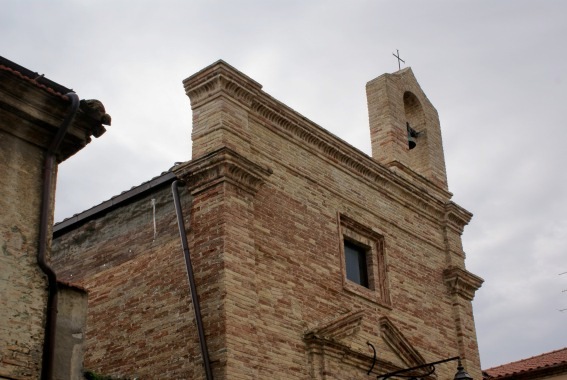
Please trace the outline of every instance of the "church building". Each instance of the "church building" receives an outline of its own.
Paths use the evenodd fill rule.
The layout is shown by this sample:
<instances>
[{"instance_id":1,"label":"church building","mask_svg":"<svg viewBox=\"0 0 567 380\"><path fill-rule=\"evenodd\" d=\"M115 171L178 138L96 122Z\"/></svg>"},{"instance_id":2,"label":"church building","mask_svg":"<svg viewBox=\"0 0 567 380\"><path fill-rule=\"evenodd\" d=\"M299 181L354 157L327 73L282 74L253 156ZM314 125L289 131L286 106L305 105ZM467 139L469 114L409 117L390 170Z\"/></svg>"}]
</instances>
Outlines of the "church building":
<instances>
[{"instance_id":1,"label":"church building","mask_svg":"<svg viewBox=\"0 0 567 380\"><path fill-rule=\"evenodd\" d=\"M169 379L375 379L386 373L442 361L429 376L420 368L410 374L429 379L454 379L458 363L444 360L459 357L462 368L476 380L482 377L471 301L483 280L466 269L461 234L473 215L450 200L438 115L409 68L375 78L366 84L372 156L363 153L264 92L260 84L221 60L182 81L193 111L192 160L177 164L157 177L54 226L52 265L61 280L88 291L85 369L116 378Z\"/></svg>"}]
</instances>

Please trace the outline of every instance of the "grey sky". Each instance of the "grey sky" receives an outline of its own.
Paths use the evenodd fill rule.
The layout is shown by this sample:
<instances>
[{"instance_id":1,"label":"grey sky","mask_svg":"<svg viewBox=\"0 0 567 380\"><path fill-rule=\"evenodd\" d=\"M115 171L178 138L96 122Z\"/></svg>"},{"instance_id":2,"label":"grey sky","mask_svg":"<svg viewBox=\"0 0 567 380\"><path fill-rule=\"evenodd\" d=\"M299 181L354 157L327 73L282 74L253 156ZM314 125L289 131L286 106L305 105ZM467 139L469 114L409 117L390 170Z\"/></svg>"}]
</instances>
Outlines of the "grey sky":
<instances>
[{"instance_id":1,"label":"grey sky","mask_svg":"<svg viewBox=\"0 0 567 380\"><path fill-rule=\"evenodd\" d=\"M364 83L384 73L397 71L396 48L413 71L441 118L450 190L455 194L453 200L476 215L463 234L468 269L487 280L473 301L482 363L485 368L567 346L567 313L557 311L567 306L567 275L558 276L567 270L567 176L564 166L567 161L566 73L567 1L322 1L123 1L3 0L0 16L1 55L76 91L81 98L102 100L114 121L106 134L60 166L56 220L66 218L165 171L176 162L190 159L191 111L180 81L218 59L223 59L263 85L266 92L366 153L371 153Z\"/></svg>"}]
</instances>

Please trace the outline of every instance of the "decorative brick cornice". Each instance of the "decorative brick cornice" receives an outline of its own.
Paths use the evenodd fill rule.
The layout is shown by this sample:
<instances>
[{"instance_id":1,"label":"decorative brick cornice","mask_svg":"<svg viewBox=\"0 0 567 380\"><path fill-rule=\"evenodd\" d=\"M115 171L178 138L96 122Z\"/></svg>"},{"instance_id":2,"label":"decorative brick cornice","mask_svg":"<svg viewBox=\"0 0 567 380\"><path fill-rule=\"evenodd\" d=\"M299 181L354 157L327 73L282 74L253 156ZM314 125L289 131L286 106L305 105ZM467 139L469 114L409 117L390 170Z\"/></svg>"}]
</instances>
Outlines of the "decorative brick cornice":
<instances>
[{"instance_id":1,"label":"decorative brick cornice","mask_svg":"<svg viewBox=\"0 0 567 380\"><path fill-rule=\"evenodd\" d=\"M262 86L258 83L247 76L221 60L220 60L182 81L186 92L191 101L192 108L194 109L203 103L223 94L227 95L227 97L238 101L249 108L253 100L261 90Z\"/></svg>"},{"instance_id":2,"label":"decorative brick cornice","mask_svg":"<svg viewBox=\"0 0 567 380\"><path fill-rule=\"evenodd\" d=\"M453 202L446 203L446 217L447 225L455 230L460 234L462 234L464 228L470 221L473 215L470 212L459 206Z\"/></svg>"},{"instance_id":3,"label":"decorative brick cornice","mask_svg":"<svg viewBox=\"0 0 567 380\"><path fill-rule=\"evenodd\" d=\"M459 296L469 301L473 300L475 293L481 286L484 281L483 279L462 268L456 267L450 267L444 271L444 280L448 287L451 294Z\"/></svg>"},{"instance_id":4,"label":"decorative brick cornice","mask_svg":"<svg viewBox=\"0 0 567 380\"><path fill-rule=\"evenodd\" d=\"M347 168L386 192L403 203L414 208L426 216L438 222L442 222L444 218L444 204L450 199L451 195L423 177L418 186L394 171L382 165L364 153L346 143L288 107L263 92L254 100L251 110L258 120L278 133L287 135L300 141L304 144L309 145L310 149Z\"/></svg>"},{"instance_id":5,"label":"decorative brick cornice","mask_svg":"<svg viewBox=\"0 0 567 380\"><path fill-rule=\"evenodd\" d=\"M190 191L194 194L223 181L229 182L242 189L252 194L255 194L266 178L272 173L271 169L262 167L256 164L239 154L225 147L206 155L173 168L172 170L177 177L185 181Z\"/></svg>"}]
</instances>

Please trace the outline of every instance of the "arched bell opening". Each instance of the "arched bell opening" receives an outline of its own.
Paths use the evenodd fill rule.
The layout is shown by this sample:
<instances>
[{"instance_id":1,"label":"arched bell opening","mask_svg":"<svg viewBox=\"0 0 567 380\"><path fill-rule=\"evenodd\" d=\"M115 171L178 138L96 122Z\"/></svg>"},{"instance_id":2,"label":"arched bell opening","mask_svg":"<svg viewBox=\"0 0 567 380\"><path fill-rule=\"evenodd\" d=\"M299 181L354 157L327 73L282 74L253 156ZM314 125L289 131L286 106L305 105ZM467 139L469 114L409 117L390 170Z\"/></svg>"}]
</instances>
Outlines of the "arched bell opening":
<instances>
[{"instance_id":1,"label":"arched bell opening","mask_svg":"<svg viewBox=\"0 0 567 380\"><path fill-rule=\"evenodd\" d=\"M417 146L419 137L424 135L425 121L425 117L423 109L417 97L413 93L406 91L403 96L405 116L406 116L406 125L408 140L408 149L412 150Z\"/></svg>"},{"instance_id":2,"label":"arched bell opening","mask_svg":"<svg viewBox=\"0 0 567 380\"><path fill-rule=\"evenodd\" d=\"M426 120L424 111L421 103L415 94L407 90L403 96L407 137L408 161L409 167L421 175L426 175L429 165L428 145L426 129Z\"/></svg>"}]
</instances>

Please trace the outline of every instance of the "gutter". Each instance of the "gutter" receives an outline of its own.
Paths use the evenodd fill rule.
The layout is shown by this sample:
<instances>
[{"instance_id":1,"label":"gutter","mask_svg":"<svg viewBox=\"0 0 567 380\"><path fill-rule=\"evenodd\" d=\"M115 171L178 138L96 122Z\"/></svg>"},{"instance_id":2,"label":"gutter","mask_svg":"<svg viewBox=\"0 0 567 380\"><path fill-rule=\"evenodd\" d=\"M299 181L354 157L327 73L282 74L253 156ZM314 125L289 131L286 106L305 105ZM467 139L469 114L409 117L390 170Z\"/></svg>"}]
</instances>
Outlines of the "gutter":
<instances>
[{"instance_id":1,"label":"gutter","mask_svg":"<svg viewBox=\"0 0 567 380\"><path fill-rule=\"evenodd\" d=\"M172 190L178 225L185 261L189 283L195 317L199 338L200 347L205 369L206 380L213 380L213 376L210 363L201 314L200 306L197 292L191 260L182 211L180 201L178 189L179 181L175 180L172 184Z\"/></svg>"},{"instance_id":2,"label":"gutter","mask_svg":"<svg viewBox=\"0 0 567 380\"><path fill-rule=\"evenodd\" d=\"M51 380L53 376L53 367L55 336L57 313L57 278L56 274L46 261L46 254L48 246L48 231L50 219L53 212L51 208L51 199L53 195L53 190L54 168L56 164L56 154L63 139L74 119L79 109L79 97L74 92L70 92L65 95L71 100L71 109L63 121L48 149L45 155L42 190L42 196L40 216L39 236L37 260L39 266L46 275L48 280L48 294L42 365L41 380Z\"/></svg>"}]
</instances>

